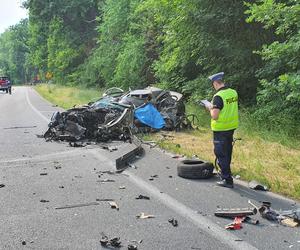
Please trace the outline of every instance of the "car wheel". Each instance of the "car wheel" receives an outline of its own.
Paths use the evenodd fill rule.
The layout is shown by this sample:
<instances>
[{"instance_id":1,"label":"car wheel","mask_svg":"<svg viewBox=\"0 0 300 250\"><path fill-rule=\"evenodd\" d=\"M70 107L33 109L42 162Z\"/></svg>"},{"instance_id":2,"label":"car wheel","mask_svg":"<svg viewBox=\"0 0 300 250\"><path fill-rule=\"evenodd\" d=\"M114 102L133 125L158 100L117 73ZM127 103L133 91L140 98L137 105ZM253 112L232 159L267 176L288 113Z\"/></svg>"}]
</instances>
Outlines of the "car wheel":
<instances>
[{"instance_id":1,"label":"car wheel","mask_svg":"<svg viewBox=\"0 0 300 250\"><path fill-rule=\"evenodd\" d=\"M182 160L177 166L177 172L178 176L189 179L205 179L209 178L213 176L213 171L214 167L212 163L200 160Z\"/></svg>"},{"instance_id":2,"label":"car wheel","mask_svg":"<svg viewBox=\"0 0 300 250\"><path fill-rule=\"evenodd\" d=\"M7 92L5 93L8 93L8 89L4 90Z\"/></svg>"},{"instance_id":3,"label":"car wheel","mask_svg":"<svg viewBox=\"0 0 300 250\"><path fill-rule=\"evenodd\" d=\"M11 96L12 91L11 93L11 88L9 88L9 93Z\"/></svg>"}]
</instances>

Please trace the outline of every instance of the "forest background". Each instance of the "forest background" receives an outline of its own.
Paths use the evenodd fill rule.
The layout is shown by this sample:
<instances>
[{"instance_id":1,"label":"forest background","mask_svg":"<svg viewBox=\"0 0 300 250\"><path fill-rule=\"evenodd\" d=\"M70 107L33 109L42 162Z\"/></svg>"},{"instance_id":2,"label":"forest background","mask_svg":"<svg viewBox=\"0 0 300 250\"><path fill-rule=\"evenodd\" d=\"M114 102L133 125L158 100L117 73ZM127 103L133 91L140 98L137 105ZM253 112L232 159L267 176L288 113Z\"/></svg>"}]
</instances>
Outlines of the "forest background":
<instances>
[{"instance_id":1,"label":"forest background","mask_svg":"<svg viewBox=\"0 0 300 250\"><path fill-rule=\"evenodd\" d=\"M239 92L241 111L241 130L247 141L239 147L235 155L236 166L233 172L243 175L244 179L256 178L270 185L274 190L300 199L300 125L300 0L124 0L25 0L22 5L28 10L29 17L12 26L0 35L0 75L8 75L15 84L42 82L52 83L46 88L54 103L59 97L63 107L65 100L75 101L95 96L93 89L99 90L115 86L126 90L154 85L183 93L187 103L188 111L198 114L199 126L208 127L208 116L199 110L195 104L197 100L212 97L213 90L207 76L224 70L226 82ZM187 134L177 136L178 142L162 145L176 151L175 144L188 142L187 149L181 148L179 152L190 153L201 153L209 158L212 150L206 146L210 139L206 132L198 136L199 148L193 143L196 139ZM43 86L38 90L43 92Z\"/></svg>"}]
</instances>

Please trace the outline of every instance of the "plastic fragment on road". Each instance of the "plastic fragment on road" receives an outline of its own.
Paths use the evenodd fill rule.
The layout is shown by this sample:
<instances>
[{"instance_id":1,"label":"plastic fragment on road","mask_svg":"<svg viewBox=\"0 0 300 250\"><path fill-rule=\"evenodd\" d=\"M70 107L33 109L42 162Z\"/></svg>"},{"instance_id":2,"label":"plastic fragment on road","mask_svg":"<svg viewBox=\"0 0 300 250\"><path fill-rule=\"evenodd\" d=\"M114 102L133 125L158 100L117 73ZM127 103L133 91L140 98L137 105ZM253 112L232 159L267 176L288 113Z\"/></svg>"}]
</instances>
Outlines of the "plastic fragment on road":
<instances>
[{"instance_id":1,"label":"plastic fragment on road","mask_svg":"<svg viewBox=\"0 0 300 250\"><path fill-rule=\"evenodd\" d=\"M282 220L281 221L280 223L285 226L292 227L297 227L299 226L299 222L298 222L291 218L287 218Z\"/></svg>"},{"instance_id":2,"label":"plastic fragment on road","mask_svg":"<svg viewBox=\"0 0 300 250\"><path fill-rule=\"evenodd\" d=\"M252 180L254 181L249 182L249 184L248 184L251 189L255 190L264 191L268 191L268 187L263 185L262 184L257 182L258 181Z\"/></svg>"},{"instance_id":3,"label":"plastic fragment on road","mask_svg":"<svg viewBox=\"0 0 300 250\"><path fill-rule=\"evenodd\" d=\"M128 250L137 250L138 249L136 245L128 245Z\"/></svg>"},{"instance_id":4,"label":"plastic fragment on road","mask_svg":"<svg viewBox=\"0 0 300 250\"><path fill-rule=\"evenodd\" d=\"M252 205L254 208L258 210L262 218L272 221L274 221L283 225L291 227L296 227L299 225L300 221L300 208L298 208L290 210L281 211L277 211L271 208L271 203L269 202L262 202L261 206L259 207L250 201L247 202Z\"/></svg>"},{"instance_id":5,"label":"plastic fragment on road","mask_svg":"<svg viewBox=\"0 0 300 250\"><path fill-rule=\"evenodd\" d=\"M166 123L165 122L162 116L156 108L150 103L147 104L135 110L134 114L137 119L142 123L152 128L156 129L160 129L164 127Z\"/></svg>"},{"instance_id":6,"label":"plastic fragment on road","mask_svg":"<svg viewBox=\"0 0 300 250\"><path fill-rule=\"evenodd\" d=\"M102 179L104 180L99 180L96 182L104 183L108 183L115 182L115 180L111 179Z\"/></svg>"},{"instance_id":7,"label":"plastic fragment on road","mask_svg":"<svg viewBox=\"0 0 300 250\"><path fill-rule=\"evenodd\" d=\"M49 201L50 200L41 199L40 202L43 203L48 203Z\"/></svg>"},{"instance_id":8,"label":"plastic fragment on road","mask_svg":"<svg viewBox=\"0 0 300 250\"><path fill-rule=\"evenodd\" d=\"M242 223L245 219L245 217L235 217L234 221L231 223L225 226L225 229L230 230L239 230L243 228Z\"/></svg>"},{"instance_id":9,"label":"plastic fragment on road","mask_svg":"<svg viewBox=\"0 0 300 250\"><path fill-rule=\"evenodd\" d=\"M111 202L108 202L111 208L114 209L119 210L119 208L118 204L114 201L109 201Z\"/></svg>"},{"instance_id":10,"label":"plastic fragment on road","mask_svg":"<svg viewBox=\"0 0 300 250\"><path fill-rule=\"evenodd\" d=\"M135 217L139 219L144 219L155 218L155 216L153 215L148 214L148 215L142 212L142 213L139 214Z\"/></svg>"},{"instance_id":11,"label":"plastic fragment on road","mask_svg":"<svg viewBox=\"0 0 300 250\"><path fill-rule=\"evenodd\" d=\"M99 205L99 203L97 202L92 202L88 203L84 203L80 204L68 205L60 207L55 207L56 210L65 209L75 208L82 207L97 205Z\"/></svg>"},{"instance_id":12,"label":"plastic fragment on road","mask_svg":"<svg viewBox=\"0 0 300 250\"><path fill-rule=\"evenodd\" d=\"M137 169L137 167L133 164L129 163L128 166L129 167L135 169Z\"/></svg>"},{"instance_id":13,"label":"plastic fragment on road","mask_svg":"<svg viewBox=\"0 0 300 250\"><path fill-rule=\"evenodd\" d=\"M139 199L150 200L150 197L146 196L140 194L139 196L134 199Z\"/></svg>"},{"instance_id":14,"label":"plastic fragment on road","mask_svg":"<svg viewBox=\"0 0 300 250\"><path fill-rule=\"evenodd\" d=\"M167 221L170 223L175 227L179 226L178 225L178 221L174 218L172 218Z\"/></svg>"}]
</instances>

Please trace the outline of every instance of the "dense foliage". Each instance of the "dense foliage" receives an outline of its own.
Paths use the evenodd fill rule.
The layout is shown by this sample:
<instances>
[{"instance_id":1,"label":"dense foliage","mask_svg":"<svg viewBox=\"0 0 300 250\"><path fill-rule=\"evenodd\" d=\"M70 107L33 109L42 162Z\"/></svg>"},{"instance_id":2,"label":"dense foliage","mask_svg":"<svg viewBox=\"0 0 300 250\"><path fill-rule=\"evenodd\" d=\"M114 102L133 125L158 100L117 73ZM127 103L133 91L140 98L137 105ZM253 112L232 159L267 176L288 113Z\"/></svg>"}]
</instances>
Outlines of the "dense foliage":
<instances>
[{"instance_id":1,"label":"dense foliage","mask_svg":"<svg viewBox=\"0 0 300 250\"><path fill-rule=\"evenodd\" d=\"M264 64L262 68L258 69L257 73L260 79L261 85L257 97L259 108L256 112L256 119L267 119L272 122L269 125L277 127L282 124L284 125L283 130L287 127L296 134L299 130L300 114L300 2L292 0L288 1L282 1L266 0L264 1L259 1L259 4L249 5L250 9L247 13L251 15L248 19L249 22L257 21L264 24L265 29L273 29L276 35L276 39L273 43L264 45L261 51L256 52L264 59Z\"/></svg>"},{"instance_id":2,"label":"dense foliage","mask_svg":"<svg viewBox=\"0 0 300 250\"><path fill-rule=\"evenodd\" d=\"M208 95L211 88L206 76L219 71L226 71L226 81L237 89L244 104L257 105L255 119L264 121L266 116L272 121L271 126L285 121L295 125L295 119L300 122L300 78L299 74L300 56L300 1L262 0L232 1L226 0L117 0L25 0L23 6L29 10L29 21L24 20L0 35L0 70L7 74L16 82L27 82L38 78L64 84L83 84L87 86L119 86L125 89L157 84L183 92L186 96L196 99Z\"/></svg>"}]
</instances>

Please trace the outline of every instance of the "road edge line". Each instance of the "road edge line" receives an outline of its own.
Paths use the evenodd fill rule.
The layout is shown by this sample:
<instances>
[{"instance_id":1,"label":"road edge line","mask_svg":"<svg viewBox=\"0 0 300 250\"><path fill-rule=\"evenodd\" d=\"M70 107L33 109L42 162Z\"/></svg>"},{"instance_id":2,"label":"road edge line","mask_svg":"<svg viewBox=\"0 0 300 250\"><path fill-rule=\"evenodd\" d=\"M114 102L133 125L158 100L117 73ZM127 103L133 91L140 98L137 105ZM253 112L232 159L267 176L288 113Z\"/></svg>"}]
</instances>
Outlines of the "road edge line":
<instances>
[{"instance_id":1,"label":"road edge line","mask_svg":"<svg viewBox=\"0 0 300 250\"><path fill-rule=\"evenodd\" d=\"M169 195L161 192L158 188L148 183L134 174L127 170L123 171L129 176L128 180L154 197L161 203L178 214L190 221L196 226L207 233L214 238L220 242L225 244L233 249L240 250L240 249L247 250L257 250L257 248L235 236L226 231L221 227L215 223L204 217L196 213L196 211L185 205ZM111 163L111 167L114 168L113 162L108 158L102 155L100 156L98 151L88 151L97 159L102 161L104 158Z\"/></svg>"}]
</instances>

